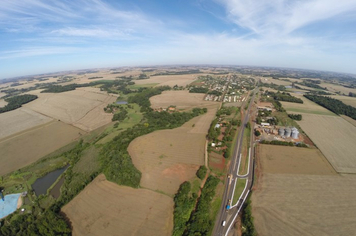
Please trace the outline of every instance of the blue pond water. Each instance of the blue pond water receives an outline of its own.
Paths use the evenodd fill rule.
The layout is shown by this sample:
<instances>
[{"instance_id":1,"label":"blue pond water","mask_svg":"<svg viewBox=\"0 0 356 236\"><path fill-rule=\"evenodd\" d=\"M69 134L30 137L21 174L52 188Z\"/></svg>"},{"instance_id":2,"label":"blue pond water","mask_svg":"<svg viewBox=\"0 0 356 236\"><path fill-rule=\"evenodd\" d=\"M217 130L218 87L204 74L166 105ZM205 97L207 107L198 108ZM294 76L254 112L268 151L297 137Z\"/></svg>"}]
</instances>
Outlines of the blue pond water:
<instances>
[{"instance_id":1,"label":"blue pond water","mask_svg":"<svg viewBox=\"0 0 356 236\"><path fill-rule=\"evenodd\" d=\"M116 104L122 105L127 104L129 103L126 101L117 101Z\"/></svg>"},{"instance_id":2,"label":"blue pond water","mask_svg":"<svg viewBox=\"0 0 356 236\"><path fill-rule=\"evenodd\" d=\"M66 166L60 169L58 169L49 173L43 177L40 178L35 181L33 185L32 183L32 188L35 192L36 196L38 196L41 194L47 194L47 190L57 179L68 167L69 165Z\"/></svg>"},{"instance_id":3,"label":"blue pond water","mask_svg":"<svg viewBox=\"0 0 356 236\"><path fill-rule=\"evenodd\" d=\"M0 197L0 219L7 216L8 215L14 212L17 208L17 204L18 200L21 195L22 194L8 194L10 195L5 195L4 200L6 201L2 201Z\"/></svg>"}]
</instances>

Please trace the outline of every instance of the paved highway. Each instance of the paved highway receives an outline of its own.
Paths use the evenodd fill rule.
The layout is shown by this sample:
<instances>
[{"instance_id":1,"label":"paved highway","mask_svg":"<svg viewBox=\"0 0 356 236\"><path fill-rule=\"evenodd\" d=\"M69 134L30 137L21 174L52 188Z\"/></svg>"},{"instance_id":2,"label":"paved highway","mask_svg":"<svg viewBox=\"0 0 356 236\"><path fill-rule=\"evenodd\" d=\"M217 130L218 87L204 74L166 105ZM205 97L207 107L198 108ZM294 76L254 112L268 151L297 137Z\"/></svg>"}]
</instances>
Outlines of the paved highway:
<instances>
[{"instance_id":1,"label":"paved highway","mask_svg":"<svg viewBox=\"0 0 356 236\"><path fill-rule=\"evenodd\" d=\"M248 195L252 184L253 176L253 150L254 152L253 143L253 135L251 135L251 143L249 153L250 159L249 157L248 173L245 175L239 175L238 172L241 159L241 154L243 138L243 134L245 130L245 126L249 120L249 116L250 110L255 98L256 91L258 91L258 87L253 91L253 95L249 105L244 115L244 119L240 127L233 155L231 159L228 175L227 179L222 201L222 204L220 208L214 228L213 235L220 236L227 235L232 227L235 220L242 207L242 206ZM239 178L246 178L246 183L245 188L239 199L237 203L228 210L226 210L226 206L232 204L235 187L237 182ZM240 107L243 108L244 104Z\"/></svg>"}]
</instances>

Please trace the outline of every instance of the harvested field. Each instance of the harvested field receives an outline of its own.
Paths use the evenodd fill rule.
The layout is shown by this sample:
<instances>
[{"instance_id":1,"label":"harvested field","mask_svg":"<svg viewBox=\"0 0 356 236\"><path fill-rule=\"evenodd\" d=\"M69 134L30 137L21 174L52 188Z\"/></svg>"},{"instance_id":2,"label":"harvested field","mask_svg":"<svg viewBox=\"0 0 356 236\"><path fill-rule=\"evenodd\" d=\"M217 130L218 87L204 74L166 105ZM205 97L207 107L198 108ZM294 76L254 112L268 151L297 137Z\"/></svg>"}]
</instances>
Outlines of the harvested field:
<instances>
[{"instance_id":1,"label":"harvested field","mask_svg":"<svg viewBox=\"0 0 356 236\"><path fill-rule=\"evenodd\" d=\"M61 93L38 93L38 91L33 91L38 94L39 98L32 102L23 106L37 112L62 121L68 124L71 124L85 131L91 131L110 122L112 117L112 114L105 113L103 109L109 104L116 100L116 96L113 96L83 89L80 89Z\"/></svg>"},{"instance_id":2,"label":"harvested field","mask_svg":"<svg viewBox=\"0 0 356 236\"><path fill-rule=\"evenodd\" d=\"M329 161L337 172L344 173L356 173L356 144L355 146L356 138L356 127L351 124L339 116L327 116L307 114L303 114L303 120L297 122L306 133L318 147L324 155Z\"/></svg>"},{"instance_id":3,"label":"harvested field","mask_svg":"<svg viewBox=\"0 0 356 236\"><path fill-rule=\"evenodd\" d=\"M128 150L135 166L142 172L142 176L140 185L147 188L164 192L170 195L175 194L182 182L192 179L200 165L204 165L205 145L205 138L211 122L215 116L216 110L216 104L214 109L209 109L207 114L194 118L186 123L181 127L174 129L157 131L137 138L130 143Z\"/></svg>"},{"instance_id":4,"label":"harvested field","mask_svg":"<svg viewBox=\"0 0 356 236\"><path fill-rule=\"evenodd\" d=\"M3 107L7 105L7 102L5 101L6 100L0 99L0 107ZM0 96L1 98L1 93ZM5 95L5 94L4 93L4 95Z\"/></svg>"},{"instance_id":5,"label":"harvested field","mask_svg":"<svg viewBox=\"0 0 356 236\"><path fill-rule=\"evenodd\" d=\"M46 116L44 116L38 113L26 108L20 108L15 110L3 113L0 114L0 140L6 137L11 135L28 129L36 126L50 122L52 119Z\"/></svg>"},{"instance_id":6,"label":"harvested field","mask_svg":"<svg viewBox=\"0 0 356 236\"><path fill-rule=\"evenodd\" d=\"M184 90L182 91L163 91L162 94L154 96L150 98L151 106L153 108L166 108L171 105L173 105L177 106L177 109L189 109L195 107L204 107L219 104L218 102L214 102L204 101L205 94L197 93L189 93L189 91Z\"/></svg>"},{"instance_id":7,"label":"harvested field","mask_svg":"<svg viewBox=\"0 0 356 236\"><path fill-rule=\"evenodd\" d=\"M264 173L281 174L298 174L323 175L336 174L333 168L318 149L291 147L285 146L263 145L259 145L259 157L261 162L263 166Z\"/></svg>"},{"instance_id":8,"label":"harvested field","mask_svg":"<svg viewBox=\"0 0 356 236\"><path fill-rule=\"evenodd\" d=\"M271 78L263 78L262 81L264 83L272 83L278 85L288 86L292 85L292 82L280 80L278 80Z\"/></svg>"},{"instance_id":9,"label":"harvested field","mask_svg":"<svg viewBox=\"0 0 356 236\"><path fill-rule=\"evenodd\" d=\"M77 139L80 135L81 130L72 126L57 121L53 121L8 137L5 139L0 140L0 157L2 164L0 171L0 175L4 175L12 171L16 170L32 163L46 155L56 150Z\"/></svg>"},{"instance_id":10,"label":"harvested field","mask_svg":"<svg viewBox=\"0 0 356 236\"><path fill-rule=\"evenodd\" d=\"M351 92L356 93L356 89L352 88L347 88L343 86L339 85L332 84L326 83L321 83L320 85L321 87L325 87L331 92L341 92L341 94L343 94L348 95L350 91Z\"/></svg>"},{"instance_id":11,"label":"harvested field","mask_svg":"<svg viewBox=\"0 0 356 236\"><path fill-rule=\"evenodd\" d=\"M356 97L343 96L336 95L332 96L329 96L333 98L341 101L347 105L348 105L352 106L356 108Z\"/></svg>"},{"instance_id":12,"label":"harvested field","mask_svg":"<svg viewBox=\"0 0 356 236\"><path fill-rule=\"evenodd\" d=\"M189 84L198 78L198 76L202 76L204 74L188 74L186 75L168 75L156 76L152 76L148 79L140 80L135 80L134 82L139 85L142 84L148 84L157 83L160 84L156 86L162 86L167 85L172 87L175 85L181 86L185 86Z\"/></svg>"},{"instance_id":13,"label":"harvested field","mask_svg":"<svg viewBox=\"0 0 356 236\"><path fill-rule=\"evenodd\" d=\"M290 113L307 113L311 114L328 115L335 115L335 114L323 107L313 102L306 98L301 94L293 94L293 96L297 97L303 100L304 103L302 104L298 103L286 102L281 102L283 106L289 114Z\"/></svg>"},{"instance_id":14,"label":"harvested field","mask_svg":"<svg viewBox=\"0 0 356 236\"><path fill-rule=\"evenodd\" d=\"M135 189L118 185L106 180L102 173L77 196L69 203L61 209L65 213L72 223L74 236L89 235L96 235L100 236L105 235L136 235L149 236L154 235L161 236L171 235L173 227L173 199L167 196L145 189Z\"/></svg>"},{"instance_id":15,"label":"harvested field","mask_svg":"<svg viewBox=\"0 0 356 236\"><path fill-rule=\"evenodd\" d=\"M356 230L354 224L356 221L356 206L355 201L356 189L355 187L356 175L305 175L283 174L273 174L265 173L260 181L261 186L252 193L252 212L254 219L254 224L257 231L258 235L270 236L283 236L287 235L291 236L334 235L356 235Z\"/></svg>"},{"instance_id":16,"label":"harvested field","mask_svg":"<svg viewBox=\"0 0 356 236\"><path fill-rule=\"evenodd\" d=\"M355 120L350 117L344 115L340 115L341 117L353 125L356 126L356 120Z\"/></svg>"}]
</instances>

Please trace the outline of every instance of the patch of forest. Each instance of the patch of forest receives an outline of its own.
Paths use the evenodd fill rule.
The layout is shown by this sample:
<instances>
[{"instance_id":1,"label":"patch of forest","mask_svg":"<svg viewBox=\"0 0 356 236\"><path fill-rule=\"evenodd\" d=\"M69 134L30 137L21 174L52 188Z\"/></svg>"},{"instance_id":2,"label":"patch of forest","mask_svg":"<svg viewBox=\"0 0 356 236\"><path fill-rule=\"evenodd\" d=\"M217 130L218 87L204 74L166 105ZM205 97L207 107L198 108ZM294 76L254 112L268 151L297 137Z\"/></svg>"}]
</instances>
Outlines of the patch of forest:
<instances>
[{"instance_id":1,"label":"patch of forest","mask_svg":"<svg viewBox=\"0 0 356 236\"><path fill-rule=\"evenodd\" d=\"M272 96L274 100L279 101L291 102L296 103L303 103L303 100L299 98L293 96L289 93L284 92L280 93L279 90L277 93L269 91L268 92L267 90L266 95Z\"/></svg>"},{"instance_id":2,"label":"patch of forest","mask_svg":"<svg viewBox=\"0 0 356 236\"><path fill-rule=\"evenodd\" d=\"M335 113L335 114L348 116L355 120L356 120L356 108L353 107L349 105L344 104L342 101L329 97L314 95L305 95L303 96L314 102Z\"/></svg>"},{"instance_id":3,"label":"patch of forest","mask_svg":"<svg viewBox=\"0 0 356 236\"><path fill-rule=\"evenodd\" d=\"M22 105L30 102L38 98L38 96L36 95L27 94L23 95L20 95L8 98L5 98L5 101L9 103L0 109L0 113L8 112L9 111L14 110L21 107Z\"/></svg>"}]
</instances>

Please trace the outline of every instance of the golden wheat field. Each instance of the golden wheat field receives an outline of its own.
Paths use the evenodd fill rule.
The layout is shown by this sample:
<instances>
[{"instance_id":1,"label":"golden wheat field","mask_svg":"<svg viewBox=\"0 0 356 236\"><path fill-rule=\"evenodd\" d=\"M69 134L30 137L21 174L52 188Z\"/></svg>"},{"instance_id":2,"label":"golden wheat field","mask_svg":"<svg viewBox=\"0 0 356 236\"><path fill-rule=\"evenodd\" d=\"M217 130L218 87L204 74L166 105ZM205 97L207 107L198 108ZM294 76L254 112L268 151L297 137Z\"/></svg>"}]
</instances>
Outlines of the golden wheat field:
<instances>
[{"instance_id":1,"label":"golden wheat field","mask_svg":"<svg viewBox=\"0 0 356 236\"><path fill-rule=\"evenodd\" d=\"M70 202L61 209L69 219L72 225L74 236L85 236L90 235L94 236L111 235L136 235L149 236L153 235L162 236L166 236L171 235L173 227L173 199L165 195L146 189L135 189L125 186L121 186L106 180L105 176L102 174L96 178Z\"/></svg>"}]
</instances>

